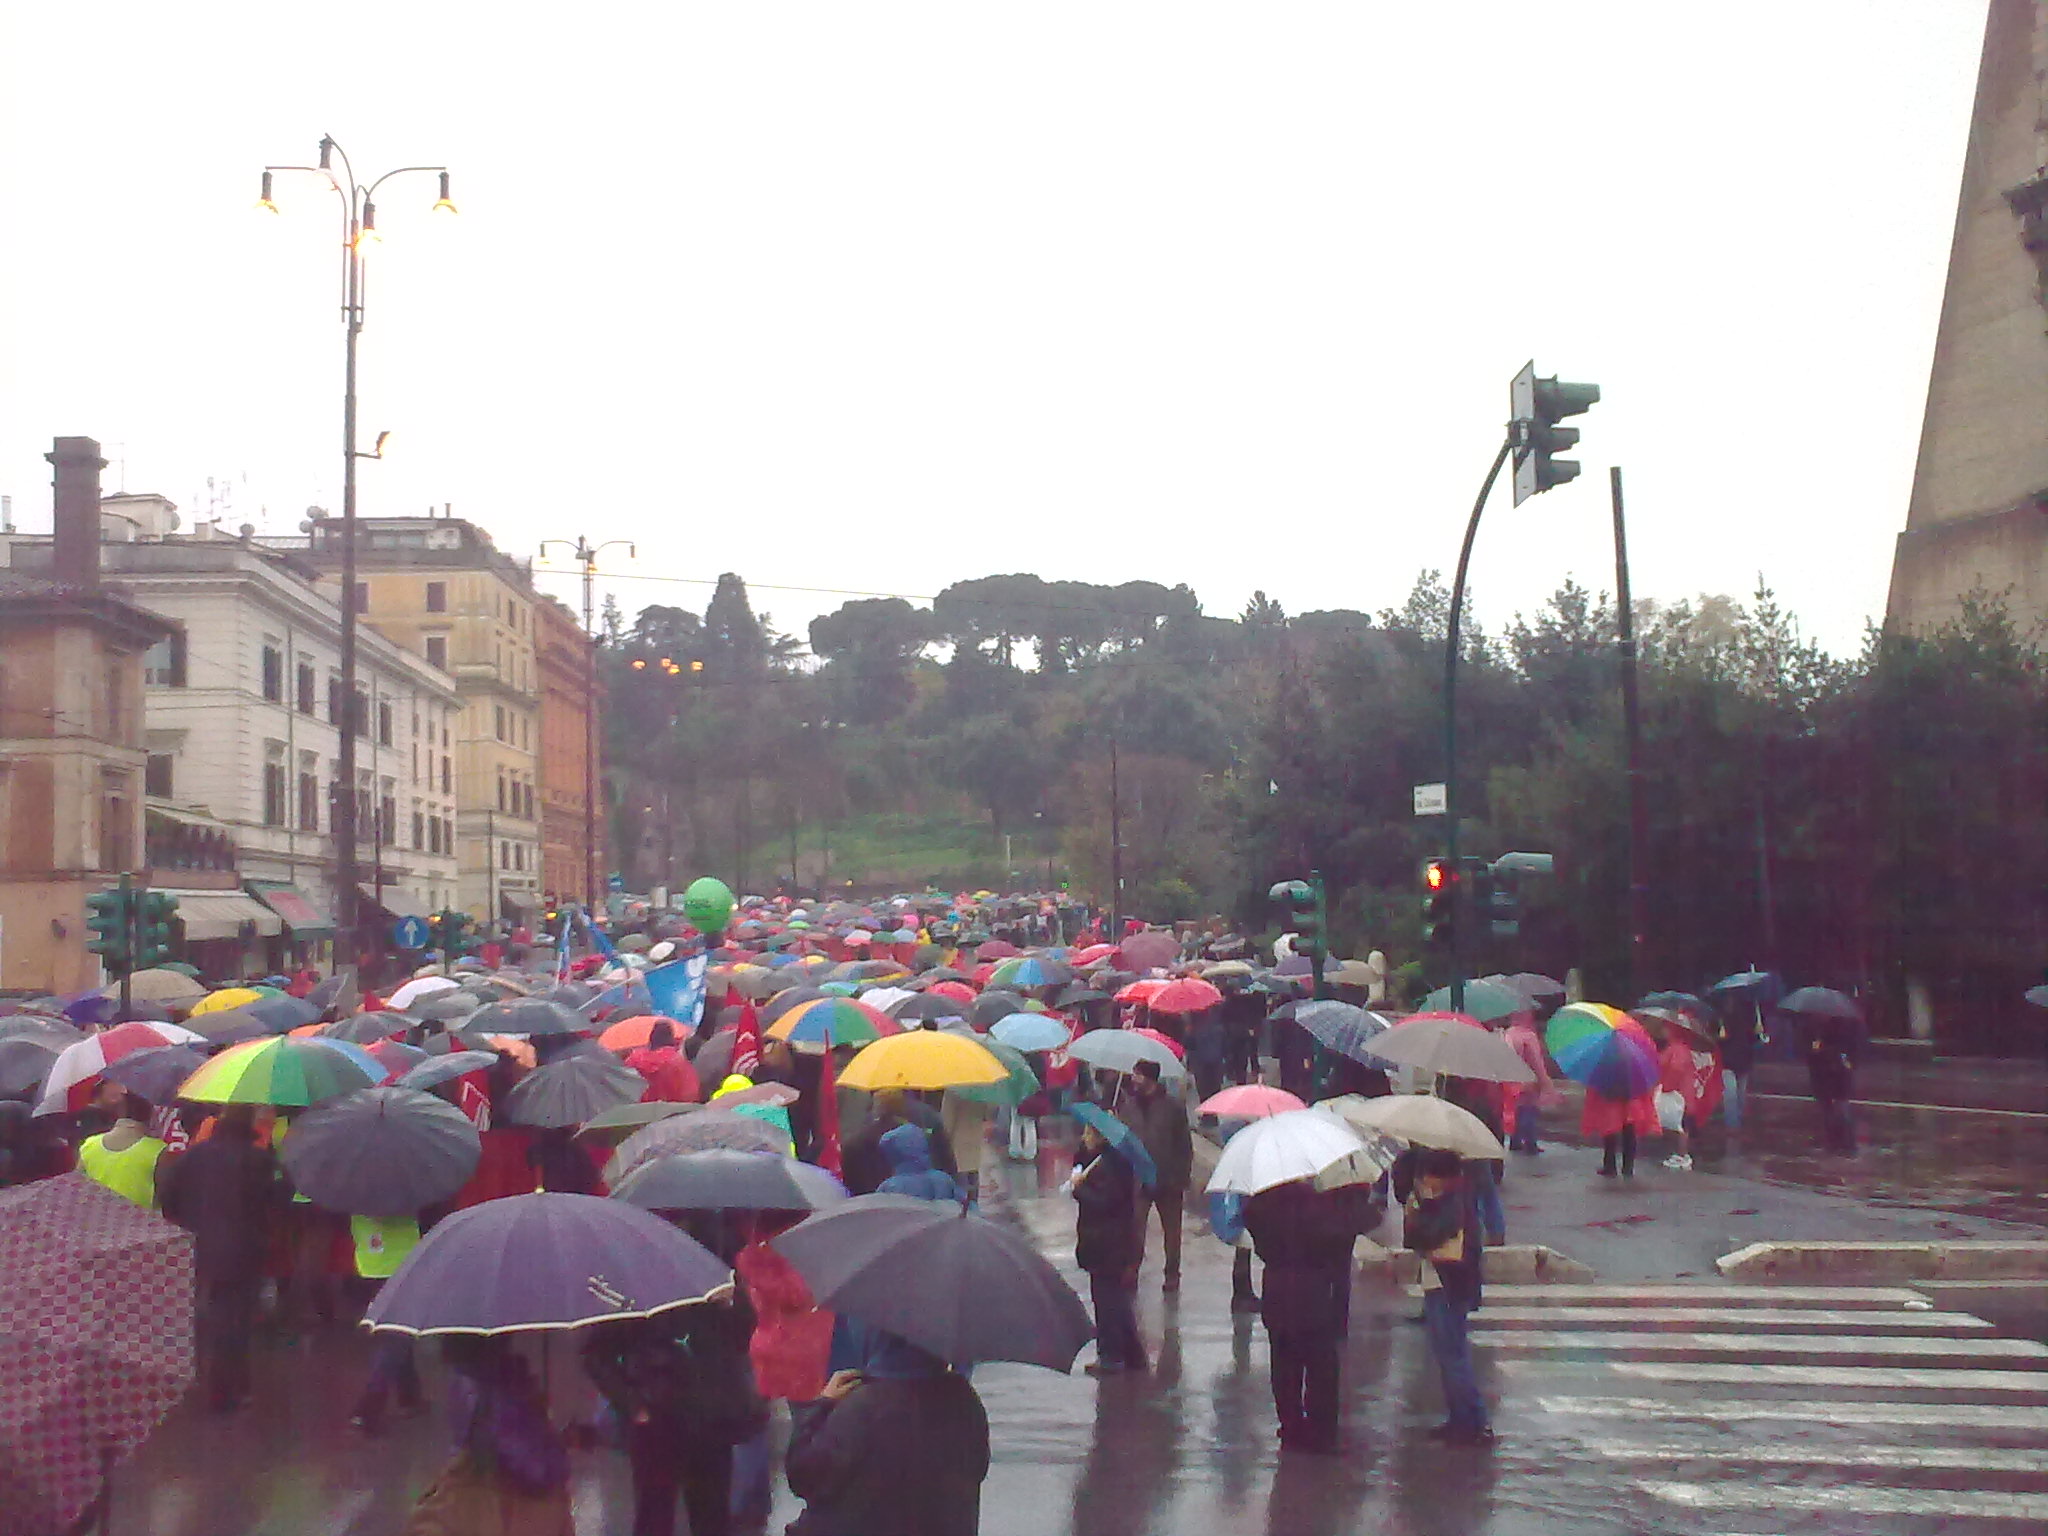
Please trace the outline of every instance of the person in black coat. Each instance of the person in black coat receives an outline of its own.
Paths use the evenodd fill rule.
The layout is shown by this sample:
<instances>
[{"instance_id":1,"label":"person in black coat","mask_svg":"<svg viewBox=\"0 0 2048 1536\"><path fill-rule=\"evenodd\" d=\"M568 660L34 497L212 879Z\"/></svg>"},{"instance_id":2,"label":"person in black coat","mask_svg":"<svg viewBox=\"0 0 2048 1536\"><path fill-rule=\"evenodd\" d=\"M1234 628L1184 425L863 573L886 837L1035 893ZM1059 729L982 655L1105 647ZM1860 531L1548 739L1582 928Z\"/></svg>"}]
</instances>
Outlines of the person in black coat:
<instances>
[{"instance_id":1,"label":"person in black coat","mask_svg":"<svg viewBox=\"0 0 2048 1536\"><path fill-rule=\"evenodd\" d=\"M1148 1362L1136 1319L1134 1301L1137 1270L1142 1257L1137 1219L1138 1183L1131 1166L1092 1124L1084 1130L1076 1166L1067 1183L1078 1204L1076 1262L1089 1276L1097 1336L1097 1359L1086 1367L1090 1374L1100 1375L1147 1370Z\"/></svg>"},{"instance_id":2,"label":"person in black coat","mask_svg":"<svg viewBox=\"0 0 2048 1536\"><path fill-rule=\"evenodd\" d=\"M1245 1202L1244 1223L1265 1266L1262 1309L1269 1340L1271 1382L1282 1448L1330 1455L1338 1449L1339 1352L1347 1315L1354 1238L1375 1224L1377 1213L1369 1186L1347 1186L1322 1192L1306 1181L1293 1181L1258 1193Z\"/></svg>"},{"instance_id":3,"label":"person in black coat","mask_svg":"<svg viewBox=\"0 0 2048 1536\"><path fill-rule=\"evenodd\" d=\"M195 1334L207 1404L212 1411L228 1412L247 1404L250 1391L249 1352L264 1265L280 1195L272 1153L256 1145L251 1106L228 1105L208 1139L161 1164L158 1175L159 1206L164 1216L195 1235Z\"/></svg>"},{"instance_id":4,"label":"person in black coat","mask_svg":"<svg viewBox=\"0 0 2048 1536\"><path fill-rule=\"evenodd\" d=\"M1425 1329L1439 1370L1448 1415L1431 1433L1432 1438L1465 1445L1489 1446L1494 1438L1472 1363L1468 1336L1469 1316L1481 1305L1483 1251L1478 1217L1464 1162L1454 1153L1439 1149L1416 1149L1412 1163L1412 1191L1404 1229L1405 1246L1421 1255Z\"/></svg>"}]
</instances>

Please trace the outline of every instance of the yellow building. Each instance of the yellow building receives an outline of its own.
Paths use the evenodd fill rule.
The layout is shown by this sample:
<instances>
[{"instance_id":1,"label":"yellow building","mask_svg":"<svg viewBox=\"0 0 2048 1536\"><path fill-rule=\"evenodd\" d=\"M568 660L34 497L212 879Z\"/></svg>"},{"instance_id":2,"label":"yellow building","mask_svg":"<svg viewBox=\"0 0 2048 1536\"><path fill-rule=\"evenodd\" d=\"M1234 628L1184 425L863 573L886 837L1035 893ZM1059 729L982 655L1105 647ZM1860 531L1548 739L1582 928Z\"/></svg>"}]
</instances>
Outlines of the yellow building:
<instances>
[{"instance_id":1,"label":"yellow building","mask_svg":"<svg viewBox=\"0 0 2048 1536\"><path fill-rule=\"evenodd\" d=\"M542 742L535 634L537 601L528 563L503 554L480 527L459 518L359 518L357 527L358 610L362 621L454 677L462 703L453 744L461 898L464 909L484 920L526 921L539 902L541 871L539 758ZM341 564L340 522L315 522L305 549L332 583Z\"/></svg>"}]
</instances>

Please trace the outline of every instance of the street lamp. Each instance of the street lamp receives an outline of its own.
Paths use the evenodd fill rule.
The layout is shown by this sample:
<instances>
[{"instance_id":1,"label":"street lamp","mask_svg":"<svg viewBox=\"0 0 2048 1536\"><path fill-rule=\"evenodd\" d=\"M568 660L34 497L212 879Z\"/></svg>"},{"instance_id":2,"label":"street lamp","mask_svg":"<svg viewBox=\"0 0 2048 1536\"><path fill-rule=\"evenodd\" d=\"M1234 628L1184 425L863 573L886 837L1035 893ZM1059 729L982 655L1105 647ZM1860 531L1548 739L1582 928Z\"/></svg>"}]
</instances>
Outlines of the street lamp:
<instances>
[{"instance_id":1,"label":"street lamp","mask_svg":"<svg viewBox=\"0 0 2048 1536\"><path fill-rule=\"evenodd\" d=\"M334 798L338 929L359 947L357 900L357 732L366 723L359 718L357 679L356 491L357 459L380 457L384 439L381 434L375 452L366 455L357 451L357 346L364 319L364 246L378 240L374 194L385 181L414 172L437 173L441 192L434 209L455 212L449 197L449 172L441 166L405 166L387 172L366 184L357 181L347 155L330 136L322 136L317 166L274 165L263 167L259 210L278 213L272 190L275 172L305 173L322 177L339 198L342 223L342 316L345 328L345 376L343 412L343 464L340 663L343 705L337 771L345 792Z\"/></svg>"},{"instance_id":2,"label":"street lamp","mask_svg":"<svg viewBox=\"0 0 2048 1536\"><path fill-rule=\"evenodd\" d=\"M586 640L585 761L586 910L594 912L599 894L596 784L598 755L598 711L596 693L596 635L594 629L594 580L597 556L609 547L626 547L629 558L637 558L637 546L630 540L611 540L593 546L580 534L572 551L582 570L582 622ZM544 560L550 547L569 545L567 540L544 540L539 550ZM664 670L679 671L665 657ZM444 203L448 192L444 174L442 190Z\"/></svg>"}]
</instances>

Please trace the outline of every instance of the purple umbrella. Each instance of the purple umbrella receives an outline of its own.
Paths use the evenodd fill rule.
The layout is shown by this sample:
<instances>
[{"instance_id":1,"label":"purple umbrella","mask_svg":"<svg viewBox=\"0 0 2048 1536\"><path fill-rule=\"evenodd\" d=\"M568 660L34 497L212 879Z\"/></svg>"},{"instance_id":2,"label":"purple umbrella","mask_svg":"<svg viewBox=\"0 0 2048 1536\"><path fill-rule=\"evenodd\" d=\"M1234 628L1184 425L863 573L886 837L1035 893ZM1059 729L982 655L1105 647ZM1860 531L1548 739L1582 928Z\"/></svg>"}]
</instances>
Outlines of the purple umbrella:
<instances>
[{"instance_id":1,"label":"purple umbrella","mask_svg":"<svg viewBox=\"0 0 2048 1536\"><path fill-rule=\"evenodd\" d=\"M493 1334L570 1329L607 1321L647 1317L674 1307L706 1301L731 1290L731 1270L704 1247L659 1217L621 1202L577 1194L541 1193L492 1200L450 1216L424 1237L369 1307L365 1322L374 1330L415 1334Z\"/></svg>"}]
</instances>

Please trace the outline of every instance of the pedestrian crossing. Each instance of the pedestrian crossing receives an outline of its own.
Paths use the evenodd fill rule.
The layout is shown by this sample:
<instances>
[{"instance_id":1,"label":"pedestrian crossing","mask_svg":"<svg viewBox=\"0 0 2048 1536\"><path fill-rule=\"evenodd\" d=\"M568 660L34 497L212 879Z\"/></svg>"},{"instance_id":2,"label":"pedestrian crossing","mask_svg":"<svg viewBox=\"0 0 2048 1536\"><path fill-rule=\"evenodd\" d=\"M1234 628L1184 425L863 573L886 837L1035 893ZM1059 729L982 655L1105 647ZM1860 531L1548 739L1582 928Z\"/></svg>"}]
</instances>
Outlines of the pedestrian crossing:
<instances>
[{"instance_id":1,"label":"pedestrian crossing","mask_svg":"<svg viewBox=\"0 0 2048 1536\"><path fill-rule=\"evenodd\" d=\"M1970 1314L1936 1308L1925 1296L1904 1287L1489 1286L1484 1308L1471 1319L1474 1355L1494 1376L1508 1461L1528 1459L1532 1476L1556 1476L1560 1457L1626 1495L1639 1528L1673 1532L1802 1531L1854 1534L2048 1529L2048 1344L2006 1336Z\"/></svg>"}]
</instances>

